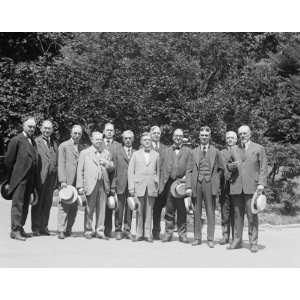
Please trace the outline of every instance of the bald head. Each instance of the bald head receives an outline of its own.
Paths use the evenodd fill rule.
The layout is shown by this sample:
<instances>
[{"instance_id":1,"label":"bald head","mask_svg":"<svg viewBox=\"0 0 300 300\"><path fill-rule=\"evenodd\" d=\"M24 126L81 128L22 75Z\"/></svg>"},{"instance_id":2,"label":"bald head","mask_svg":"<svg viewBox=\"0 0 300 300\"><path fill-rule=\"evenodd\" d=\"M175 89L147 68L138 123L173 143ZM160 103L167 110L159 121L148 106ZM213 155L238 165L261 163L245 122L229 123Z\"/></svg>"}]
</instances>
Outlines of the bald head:
<instances>
[{"instance_id":1,"label":"bald head","mask_svg":"<svg viewBox=\"0 0 300 300\"><path fill-rule=\"evenodd\" d=\"M182 129L179 128L175 130L173 134L173 141L176 146L178 146L182 145L183 141L183 138L184 134Z\"/></svg>"},{"instance_id":2,"label":"bald head","mask_svg":"<svg viewBox=\"0 0 300 300\"><path fill-rule=\"evenodd\" d=\"M41 129L42 136L48 139L52 134L53 132L53 123L49 120L44 120L42 124Z\"/></svg>"},{"instance_id":3,"label":"bald head","mask_svg":"<svg viewBox=\"0 0 300 300\"><path fill-rule=\"evenodd\" d=\"M228 131L227 133L226 131L226 142L227 146L231 147L235 145L236 145L237 141L237 136L236 132L232 131Z\"/></svg>"},{"instance_id":4,"label":"bald head","mask_svg":"<svg viewBox=\"0 0 300 300\"><path fill-rule=\"evenodd\" d=\"M251 132L250 127L246 125L243 125L239 127L238 132L239 137L242 144L244 144L248 142L250 140L251 136Z\"/></svg>"}]
</instances>

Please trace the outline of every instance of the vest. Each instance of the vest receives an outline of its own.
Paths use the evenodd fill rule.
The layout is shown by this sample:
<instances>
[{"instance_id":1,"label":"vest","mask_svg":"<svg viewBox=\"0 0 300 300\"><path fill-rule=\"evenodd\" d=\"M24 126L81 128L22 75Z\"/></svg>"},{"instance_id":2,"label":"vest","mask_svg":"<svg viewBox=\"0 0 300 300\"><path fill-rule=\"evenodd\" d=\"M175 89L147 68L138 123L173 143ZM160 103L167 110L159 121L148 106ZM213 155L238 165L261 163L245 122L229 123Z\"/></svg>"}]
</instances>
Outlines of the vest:
<instances>
[{"instance_id":1,"label":"vest","mask_svg":"<svg viewBox=\"0 0 300 300\"><path fill-rule=\"evenodd\" d=\"M49 172L52 173L56 173L57 171L57 155L54 148L53 144L51 141L50 148L48 149L49 153Z\"/></svg>"},{"instance_id":2,"label":"vest","mask_svg":"<svg viewBox=\"0 0 300 300\"><path fill-rule=\"evenodd\" d=\"M207 153L206 156L200 161L199 170L198 181L201 182L202 182L204 178L206 182L210 182L211 178L211 168L209 159Z\"/></svg>"}]
</instances>

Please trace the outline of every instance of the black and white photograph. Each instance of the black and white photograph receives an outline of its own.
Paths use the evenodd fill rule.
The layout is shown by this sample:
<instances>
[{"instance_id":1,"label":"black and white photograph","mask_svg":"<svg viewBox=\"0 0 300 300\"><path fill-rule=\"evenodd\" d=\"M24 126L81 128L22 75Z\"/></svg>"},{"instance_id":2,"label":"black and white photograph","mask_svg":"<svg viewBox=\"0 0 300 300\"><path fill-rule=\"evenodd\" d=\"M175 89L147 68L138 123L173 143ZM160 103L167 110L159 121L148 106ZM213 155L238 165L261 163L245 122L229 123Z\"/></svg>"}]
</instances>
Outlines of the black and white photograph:
<instances>
[{"instance_id":1,"label":"black and white photograph","mask_svg":"<svg viewBox=\"0 0 300 300\"><path fill-rule=\"evenodd\" d=\"M235 31L195 30L140 30L138 25L135 30L54 30L25 30L19 25L16 30L5 29L0 34L0 268L98 268L162 268L177 268L178 277L182 268L300 268L300 33L296 30L259 30ZM155 277L152 282L146 289L155 289Z\"/></svg>"}]
</instances>

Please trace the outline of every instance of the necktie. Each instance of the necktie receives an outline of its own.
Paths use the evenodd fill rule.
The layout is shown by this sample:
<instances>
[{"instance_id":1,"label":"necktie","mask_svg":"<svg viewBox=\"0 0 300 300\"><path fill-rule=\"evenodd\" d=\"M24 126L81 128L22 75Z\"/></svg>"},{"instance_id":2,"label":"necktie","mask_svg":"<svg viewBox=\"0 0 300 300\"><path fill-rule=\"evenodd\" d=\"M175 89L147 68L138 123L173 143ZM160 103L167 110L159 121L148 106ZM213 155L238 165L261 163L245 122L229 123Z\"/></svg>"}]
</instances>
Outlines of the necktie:
<instances>
[{"instance_id":1,"label":"necktie","mask_svg":"<svg viewBox=\"0 0 300 300\"><path fill-rule=\"evenodd\" d=\"M131 149L129 147L127 150L127 155L129 159L131 156Z\"/></svg>"},{"instance_id":2,"label":"necktie","mask_svg":"<svg viewBox=\"0 0 300 300\"><path fill-rule=\"evenodd\" d=\"M243 162L244 161L246 160L246 156L245 152L246 152L245 144L243 142L241 145L242 152L242 156L241 154L242 158L241 156Z\"/></svg>"},{"instance_id":3,"label":"necktie","mask_svg":"<svg viewBox=\"0 0 300 300\"><path fill-rule=\"evenodd\" d=\"M203 146L202 153L203 151L203 155L205 158L207 151L206 146Z\"/></svg>"}]
</instances>

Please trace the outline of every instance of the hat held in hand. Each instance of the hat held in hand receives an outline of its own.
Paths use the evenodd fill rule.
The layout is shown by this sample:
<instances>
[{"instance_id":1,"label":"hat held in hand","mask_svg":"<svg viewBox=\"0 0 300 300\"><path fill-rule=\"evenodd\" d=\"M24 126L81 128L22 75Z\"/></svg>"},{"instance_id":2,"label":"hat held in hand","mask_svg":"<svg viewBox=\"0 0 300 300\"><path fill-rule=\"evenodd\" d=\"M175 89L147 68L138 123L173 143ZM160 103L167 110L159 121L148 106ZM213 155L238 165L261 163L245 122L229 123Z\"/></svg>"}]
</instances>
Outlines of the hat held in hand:
<instances>
[{"instance_id":1,"label":"hat held in hand","mask_svg":"<svg viewBox=\"0 0 300 300\"><path fill-rule=\"evenodd\" d=\"M78 198L78 194L77 190L74 186L70 185L66 185L68 186L62 188L59 192L59 197L61 202L65 204L72 204L76 202Z\"/></svg>"},{"instance_id":2,"label":"hat held in hand","mask_svg":"<svg viewBox=\"0 0 300 300\"><path fill-rule=\"evenodd\" d=\"M251 210L253 214L256 214L262 211L266 208L267 202L266 196L263 194L259 194L259 196L257 192L255 192L251 200Z\"/></svg>"}]
</instances>

